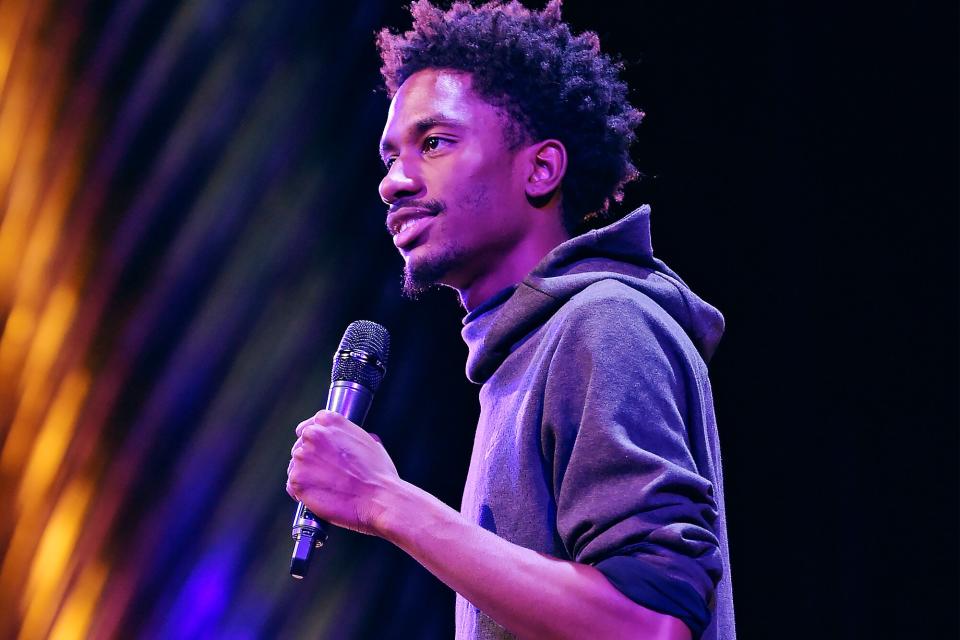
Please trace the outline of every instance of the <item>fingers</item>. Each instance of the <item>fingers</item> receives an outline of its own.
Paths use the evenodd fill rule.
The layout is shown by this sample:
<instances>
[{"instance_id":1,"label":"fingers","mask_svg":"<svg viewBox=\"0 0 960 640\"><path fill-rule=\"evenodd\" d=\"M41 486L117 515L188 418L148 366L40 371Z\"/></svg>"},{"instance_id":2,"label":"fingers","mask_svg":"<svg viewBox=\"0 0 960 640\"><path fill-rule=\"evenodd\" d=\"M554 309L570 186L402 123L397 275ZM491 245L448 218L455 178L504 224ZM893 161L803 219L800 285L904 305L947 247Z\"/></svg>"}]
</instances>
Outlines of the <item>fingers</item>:
<instances>
[{"instance_id":1,"label":"fingers","mask_svg":"<svg viewBox=\"0 0 960 640\"><path fill-rule=\"evenodd\" d=\"M303 429L310 425L314 424L315 415L299 423L295 429L295 433L298 437L301 436Z\"/></svg>"},{"instance_id":2,"label":"fingers","mask_svg":"<svg viewBox=\"0 0 960 640\"><path fill-rule=\"evenodd\" d=\"M285 487L286 491L291 498L298 501L298 498L292 484L292 476L294 464L294 460L293 459L288 463L287 474L287 479Z\"/></svg>"},{"instance_id":3,"label":"fingers","mask_svg":"<svg viewBox=\"0 0 960 640\"><path fill-rule=\"evenodd\" d=\"M329 410L322 410L317 413L307 422L311 422L316 426L338 429L350 433L366 433L363 429L340 414Z\"/></svg>"},{"instance_id":4,"label":"fingers","mask_svg":"<svg viewBox=\"0 0 960 640\"><path fill-rule=\"evenodd\" d=\"M341 431L358 438L363 439L371 438L377 443L382 445L382 441L377 436L370 434L340 414L326 410L321 410L310 418L305 420L298 424L295 430L297 437L302 439L306 431L312 427L314 431L321 431L327 428Z\"/></svg>"},{"instance_id":5,"label":"fingers","mask_svg":"<svg viewBox=\"0 0 960 640\"><path fill-rule=\"evenodd\" d=\"M324 456L336 451L348 450L352 445L344 444L350 440L365 443L361 446L369 447L371 441L382 448L382 440L375 434L369 433L340 415L331 411L323 410L298 424L295 429L297 438L290 449L291 459L288 464L287 473L288 478L286 486L287 492L294 500L299 499L295 490L295 473L297 464L308 465L316 465ZM342 440L343 436L348 437L347 441Z\"/></svg>"},{"instance_id":6,"label":"fingers","mask_svg":"<svg viewBox=\"0 0 960 640\"><path fill-rule=\"evenodd\" d=\"M313 416L299 423L295 429L295 433L299 437L305 429L311 426L327 426L327 427L345 424L352 424L342 416L334 412L326 410L321 410Z\"/></svg>"}]
</instances>

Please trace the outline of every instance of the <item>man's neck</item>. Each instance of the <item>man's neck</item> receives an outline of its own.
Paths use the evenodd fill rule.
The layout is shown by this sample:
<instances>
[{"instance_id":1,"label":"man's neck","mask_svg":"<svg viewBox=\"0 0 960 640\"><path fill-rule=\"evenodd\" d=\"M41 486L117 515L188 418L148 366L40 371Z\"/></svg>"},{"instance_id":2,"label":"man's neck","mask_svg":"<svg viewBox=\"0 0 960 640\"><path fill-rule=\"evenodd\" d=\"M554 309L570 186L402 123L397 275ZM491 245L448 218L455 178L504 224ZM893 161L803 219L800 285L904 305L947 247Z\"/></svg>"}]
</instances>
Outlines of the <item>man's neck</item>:
<instances>
[{"instance_id":1,"label":"man's neck","mask_svg":"<svg viewBox=\"0 0 960 640\"><path fill-rule=\"evenodd\" d=\"M500 262L496 270L480 274L471 281L469 285L457 289L462 305L468 313L504 289L519 283L542 261L545 256L557 246L571 238L561 225L555 225L541 227L537 233L532 234Z\"/></svg>"}]
</instances>

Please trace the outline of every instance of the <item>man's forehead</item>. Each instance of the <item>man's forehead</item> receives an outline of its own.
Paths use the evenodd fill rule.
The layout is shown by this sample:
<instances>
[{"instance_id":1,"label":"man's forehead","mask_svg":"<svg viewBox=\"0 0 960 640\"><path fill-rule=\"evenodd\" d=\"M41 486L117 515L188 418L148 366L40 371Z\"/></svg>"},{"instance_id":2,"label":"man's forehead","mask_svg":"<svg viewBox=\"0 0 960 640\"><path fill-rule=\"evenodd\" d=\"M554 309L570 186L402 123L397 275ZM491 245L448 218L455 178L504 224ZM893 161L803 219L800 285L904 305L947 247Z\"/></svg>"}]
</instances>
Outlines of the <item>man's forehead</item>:
<instances>
[{"instance_id":1,"label":"man's forehead","mask_svg":"<svg viewBox=\"0 0 960 640\"><path fill-rule=\"evenodd\" d=\"M412 74L400 87L391 102L391 111L395 111L399 108L409 109L417 107L425 103L432 103L432 107L459 105L476 99L472 91L472 80L470 75L463 72L441 69L425 69Z\"/></svg>"},{"instance_id":2,"label":"man's forehead","mask_svg":"<svg viewBox=\"0 0 960 640\"><path fill-rule=\"evenodd\" d=\"M411 75L400 87L391 102L388 112L383 135L382 142L387 142L390 137L403 136L420 121L441 116L445 119L467 122L475 112L478 104L482 104L472 90L470 76L465 73L447 70L426 69Z\"/></svg>"}]
</instances>

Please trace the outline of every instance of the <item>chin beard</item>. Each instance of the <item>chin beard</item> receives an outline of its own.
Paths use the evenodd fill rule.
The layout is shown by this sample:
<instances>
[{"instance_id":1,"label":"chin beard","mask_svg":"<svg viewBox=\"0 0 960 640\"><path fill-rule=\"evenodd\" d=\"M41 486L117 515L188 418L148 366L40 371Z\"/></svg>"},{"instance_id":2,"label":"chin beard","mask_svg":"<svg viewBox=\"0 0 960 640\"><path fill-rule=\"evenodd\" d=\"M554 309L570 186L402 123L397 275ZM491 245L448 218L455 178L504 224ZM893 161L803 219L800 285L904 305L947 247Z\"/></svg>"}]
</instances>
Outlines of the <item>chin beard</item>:
<instances>
[{"instance_id":1,"label":"chin beard","mask_svg":"<svg viewBox=\"0 0 960 640\"><path fill-rule=\"evenodd\" d=\"M438 279L444 274L442 270L430 268L430 265L426 265L427 268L410 269L409 267L404 267L402 278L402 294L410 300L417 300L425 293L433 289L438 289L442 286Z\"/></svg>"},{"instance_id":2,"label":"chin beard","mask_svg":"<svg viewBox=\"0 0 960 640\"><path fill-rule=\"evenodd\" d=\"M442 280L456 262L458 252L451 249L444 253L414 264L408 262L403 270L402 285L402 292L404 296L412 300L417 300L423 294L433 289L438 289L444 286Z\"/></svg>"}]
</instances>

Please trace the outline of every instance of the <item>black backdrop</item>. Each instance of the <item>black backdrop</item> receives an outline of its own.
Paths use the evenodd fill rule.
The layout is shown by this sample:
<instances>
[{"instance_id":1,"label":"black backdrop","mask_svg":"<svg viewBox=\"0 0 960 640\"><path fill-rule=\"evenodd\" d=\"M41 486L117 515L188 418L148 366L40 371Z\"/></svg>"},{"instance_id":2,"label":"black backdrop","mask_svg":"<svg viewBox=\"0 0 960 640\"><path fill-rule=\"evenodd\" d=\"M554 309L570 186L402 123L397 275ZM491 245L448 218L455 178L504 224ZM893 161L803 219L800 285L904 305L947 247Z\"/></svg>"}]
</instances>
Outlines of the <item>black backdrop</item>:
<instances>
[{"instance_id":1,"label":"black backdrop","mask_svg":"<svg viewBox=\"0 0 960 640\"><path fill-rule=\"evenodd\" d=\"M564 13L575 26L597 31L606 50L622 54L635 102L647 112L635 154L646 179L628 191L627 203L652 202L655 251L725 313L728 329L711 368L722 438L738 630L744 638L875 637L948 637L956 626L957 538L957 47L955 10L938 15L917 3L888 8L822 3L568 3ZM447 295L408 312L418 318L443 317L433 333L450 337L449 353L462 356ZM440 451L454 445L465 462L470 438L437 435ZM455 378L460 357L434 358L432 366L452 368L435 380ZM467 425L457 404L441 424ZM455 481L435 488L455 502L460 485ZM405 26L401 13L389 13L386 23ZM460 402L470 404L473 389L465 389Z\"/></svg>"},{"instance_id":2,"label":"black backdrop","mask_svg":"<svg viewBox=\"0 0 960 640\"><path fill-rule=\"evenodd\" d=\"M62 254L90 267L80 289L79 318L96 317L82 340L69 332L64 352L93 371L93 391L63 464L36 510L50 509L74 473L93 477L94 499L60 582L79 593L96 559L110 570L90 624L101 637L222 637L442 638L451 636L454 594L384 541L336 530L309 580L294 584L285 574L291 506L282 489L293 424L321 406L334 345L348 322L362 317L383 322L393 334L392 365L369 418L405 478L458 506L477 410L476 389L464 380L459 306L450 292L431 293L415 304L399 297L400 261L382 228L384 209L375 191L382 172L375 152L387 104L378 84L373 29L410 24L399 2L99 2L42 3L37 41L47 46L69 36L66 99L56 116L61 128L90 114L80 190L66 217ZM944 4L635 2L566 1L565 15L577 30L596 30L606 51L621 54L634 103L647 113L634 154L645 179L628 188L625 209L651 202L655 252L726 316L727 332L710 366L722 443L738 632L742 638L957 637L958 562L957 197L958 188L957 7ZM14 527L28 527L30 508L17 508L0 533L8 552L0 588L6 599L24 586L32 546L17 547ZM0 613L0 636L21 624L23 605ZM11 426L11 390L1 384L3 427ZM52 620L61 600L47 592Z\"/></svg>"},{"instance_id":3,"label":"black backdrop","mask_svg":"<svg viewBox=\"0 0 960 640\"><path fill-rule=\"evenodd\" d=\"M955 9L938 16L925 5L904 3L896 8L825 3L765 3L569 2L564 14L576 27L597 30L605 49L622 54L635 102L647 112L635 154L646 179L628 192L627 203L652 202L654 250L725 314L728 328L711 368L723 448L738 632L745 638L878 637L952 637L957 617L957 457L957 49ZM443 365L453 378L460 359L444 358ZM459 486L455 481L441 491L454 500ZM456 442L465 460L469 437ZM450 414L450 423L464 424L458 410ZM461 356L455 335L449 351Z\"/></svg>"}]
</instances>

